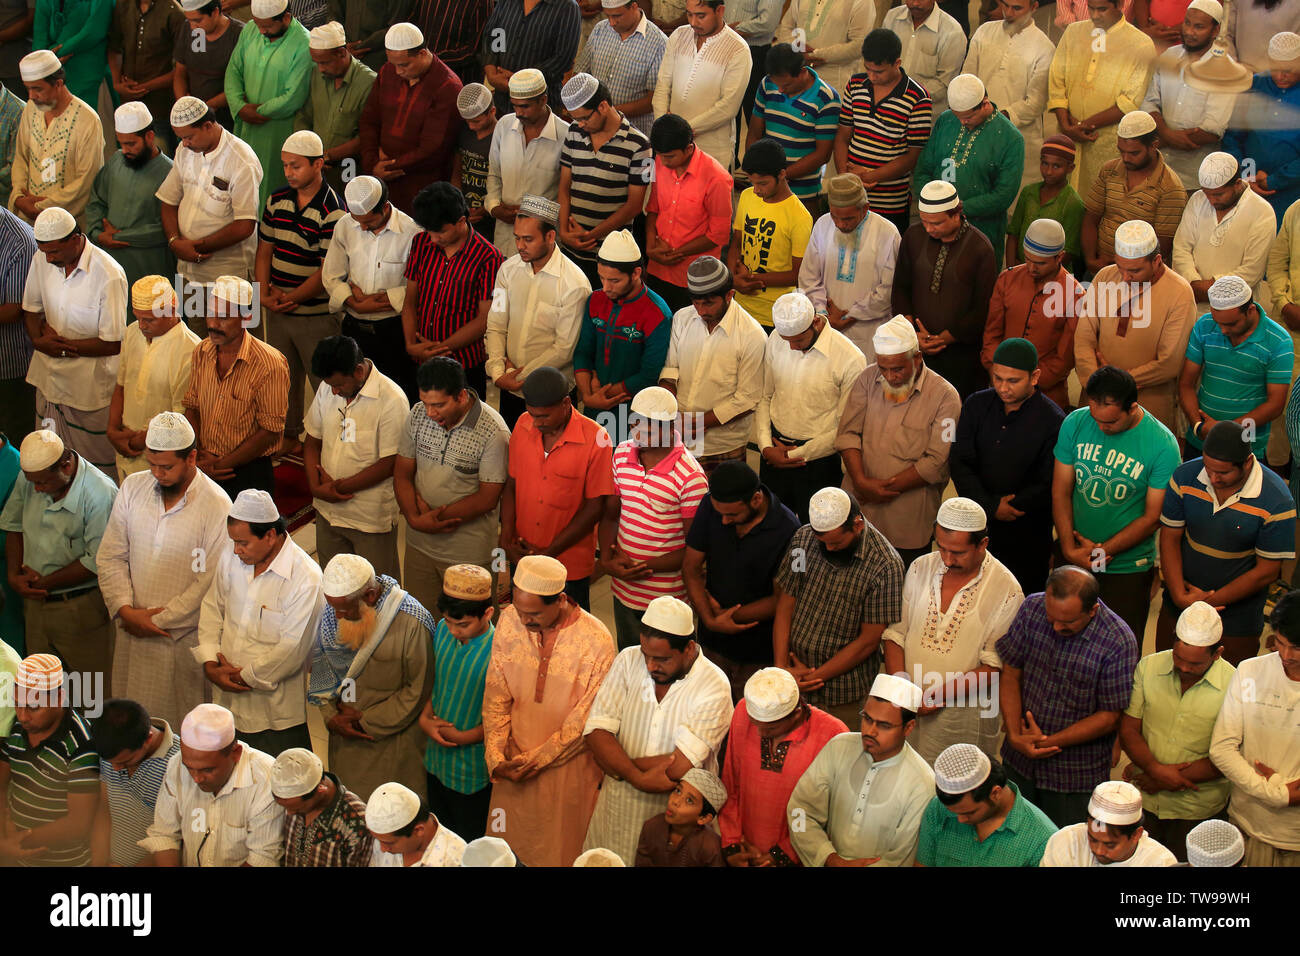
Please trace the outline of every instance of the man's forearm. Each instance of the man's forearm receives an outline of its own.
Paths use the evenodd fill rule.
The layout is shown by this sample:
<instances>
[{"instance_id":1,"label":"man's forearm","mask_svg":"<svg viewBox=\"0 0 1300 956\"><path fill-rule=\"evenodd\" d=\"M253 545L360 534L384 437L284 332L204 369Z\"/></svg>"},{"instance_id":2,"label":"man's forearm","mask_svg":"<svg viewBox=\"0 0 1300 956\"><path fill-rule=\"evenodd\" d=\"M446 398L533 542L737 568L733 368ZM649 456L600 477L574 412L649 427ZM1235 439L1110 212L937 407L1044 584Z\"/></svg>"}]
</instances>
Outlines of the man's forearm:
<instances>
[{"instance_id":1,"label":"man's forearm","mask_svg":"<svg viewBox=\"0 0 1300 956\"><path fill-rule=\"evenodd\" d=\"M1114 732L1119 725L1121 713L1105 711L1092 714L1047 737L1039 745L1044 748L1055 746L1064 748L1088 742Z\"/></svg>"},{"instance_id":2,"label":"man's forearm","mask_svg":"<svg viewBox=\"0 0 1300 956\"><path fill-rule=\"evenodd\" d=\"M1106 541L1099 543L1110 559L1136 546L1151 537L1159 523L1159 513L1155 515L1145 515L1127 525Z\"/></svg>"},{"instance_id":3,"label":"man's forearm","mask_svg":"<svg viewBox=\"0 0 1300 956\"><path fill-rule=\"evenodd\" d=\"M236 448L219 459L223 466L229 468L237 468L263 456L275 446L279 439L280 435L262 428L258 429L237 446Z\"/></svg>"},{"instance_id":4,"label":"man's forearm","mask_svg":"<svg viewBox=\"0 0 1300 956\"><path fill-rule=\"evenodd\" d=\"M583 504L570 522L560 531L546 548L546 552L552 557L556 557L586 538L597 524L604 509L604 498L601 496L593 499L584 499Z\"/></svg>"},{"instance_id":5,"label":"man's forearm","mask_svg":"<svg viewBox=\"0 0 1300 956\"><path fill-rule=\"evenodd\" d=\"M814 669L812 676L825 680L833 679L857 667L869 658L879 645L884 629L884 625L869 625L851 642L843 647L825 663Z\"/></svg>"}]
</instances>

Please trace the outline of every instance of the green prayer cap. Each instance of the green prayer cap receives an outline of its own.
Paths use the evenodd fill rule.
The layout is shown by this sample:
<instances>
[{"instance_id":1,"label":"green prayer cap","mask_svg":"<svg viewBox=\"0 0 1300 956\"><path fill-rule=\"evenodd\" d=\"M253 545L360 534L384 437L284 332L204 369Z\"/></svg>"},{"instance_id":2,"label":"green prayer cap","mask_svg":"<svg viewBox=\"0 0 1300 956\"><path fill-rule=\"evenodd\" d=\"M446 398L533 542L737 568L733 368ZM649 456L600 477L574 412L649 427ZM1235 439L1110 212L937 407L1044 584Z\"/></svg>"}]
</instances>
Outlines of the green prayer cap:
<instances>
[{"instance_id":1,"label":"green prayer cap","mask_svg":"<svg viewBox=\"0 0 1300 956\"><path fill-rule=\"evenodd\" d=\"M993 357L993 363L1031 373L1038 368L1038 352L1033 343L1023 338L1010 338L1002 342L997 348Z\"/></svg>"}]
</instances>

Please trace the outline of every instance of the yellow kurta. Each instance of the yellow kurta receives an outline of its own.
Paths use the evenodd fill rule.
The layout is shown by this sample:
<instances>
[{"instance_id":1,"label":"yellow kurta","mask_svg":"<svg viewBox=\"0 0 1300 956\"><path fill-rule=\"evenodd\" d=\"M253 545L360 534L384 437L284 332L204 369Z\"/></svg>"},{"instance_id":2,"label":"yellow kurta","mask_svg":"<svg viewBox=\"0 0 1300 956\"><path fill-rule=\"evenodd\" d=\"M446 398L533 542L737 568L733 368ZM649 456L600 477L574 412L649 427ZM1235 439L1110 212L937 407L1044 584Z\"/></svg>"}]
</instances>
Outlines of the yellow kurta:
<instances>
[{"instance_id":1,"label":"yellow kurta","mask_svg":"<svg viewBox=\"0 0 1300 956\"><path fill-rule=\"evenodd\" d=\"M138 323L129 324L123 337L117 384L123 391L122 425L135 430L147 430L150 420L163 411L184 412L183 398L190 384L192 355L200 340L181 320L163 335L150 340L145 337ZM120 478L148 468L149 464L143 453L133 458L126 458L119 452L116 458Z\"/></svg>"},{"instance_id":2,"label":"yellow kurta","mask_svg":"<svg viewBox=\"0 0 1300 956\"><path fill-rule=\"evenodd\" d=\"M95 177L104 164L105 141L99 115L82 100L73 97L69 106L49 123L45 122L46 116L29 101L24 106L19 122L12 164L12 190L8 208L30 223L34 221L17 211L13 201L25 191L46 198L37 204L40 210L59 205L76 217L84 229L83 215Z\"/></svg>"}]
</instances>

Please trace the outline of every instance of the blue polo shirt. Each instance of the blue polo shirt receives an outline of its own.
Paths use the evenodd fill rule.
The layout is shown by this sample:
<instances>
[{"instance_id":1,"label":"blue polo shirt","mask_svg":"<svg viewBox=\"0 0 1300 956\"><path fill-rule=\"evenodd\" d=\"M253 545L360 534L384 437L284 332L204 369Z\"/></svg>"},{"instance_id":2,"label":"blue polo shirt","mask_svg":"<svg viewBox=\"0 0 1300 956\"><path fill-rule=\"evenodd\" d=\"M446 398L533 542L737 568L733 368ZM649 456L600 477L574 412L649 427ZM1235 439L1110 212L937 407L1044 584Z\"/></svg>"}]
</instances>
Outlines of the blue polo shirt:
<instances>
[{"instance_id":1,"label":"blue polo shirt","mask_svg":"<svg viewBox=\"0 0 1300 956\"><path fill-rule=\"evenodd\" d=\"M788 162L793 163L811 154L820 141L834 141L839 124L840 98L837 92L810 69L813 81L809 88L793 98L785 96L768 77L764 77L755 93L754 115L763 119L766 136L776 140L784 147ZM823 167L806 176L790 179L789 184L794 195L801 199L817 197L821 187Z\"/></svg>"},{"instance_id":2,"label":"blue polo shirt","mask_svg":"<svg viewBox=\"0 0 1300 956\"><path fill-rule=\"evenodd\" d=\"M1057 828L1044 812L1022 795L1014 783L1007 783L1015 796L1015 801L1007 817L998 828L983 841L978 840L975 826L963 823L935 796L926 807L920 824L917 862L928 867L1039 867L1046 844Z\"/></svg>"}]
</instances>

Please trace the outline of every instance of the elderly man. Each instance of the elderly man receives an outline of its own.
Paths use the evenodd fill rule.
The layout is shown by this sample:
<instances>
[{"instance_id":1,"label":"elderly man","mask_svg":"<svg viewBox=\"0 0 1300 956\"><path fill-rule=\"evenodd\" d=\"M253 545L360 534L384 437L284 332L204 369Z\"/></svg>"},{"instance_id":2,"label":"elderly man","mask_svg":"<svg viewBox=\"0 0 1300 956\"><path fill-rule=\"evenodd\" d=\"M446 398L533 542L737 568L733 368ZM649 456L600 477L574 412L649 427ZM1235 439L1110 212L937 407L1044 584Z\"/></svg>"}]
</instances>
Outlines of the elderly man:
<instances>
[{"instance_id":1,"label":"elderly man","mask_svg":"<svg viewBox=\"0 0 1300 956\"><path fill-rule=\"evenodd\" d=\"M654 23L636 0L601 0L606 19L595 24L573 64L574 73L590 73L610 91L612 104L635 127L649 137L655 117L652 101L667 40L662 30Z\"/></svg>"},{"instance_id":2,"label":"elderly man","mask_svg":"<svg viewBox=\"0 0 1300 956\"><path fill-rule=\"evenodd\" d=\"M102 715L92 724L91 743L99 756L100 792L94 831L92 835L92 866L134 867L145 863L148 854L138 843L145 838L171 758L179 753L180 740L166 720L151 718L144 706L132 699L117 698L104 702Z\"/></svg>"},{"instance_id":3,"label":"elderly man","mask_svg":"<svg viewBox=\"0 0 1300 956\"><path fill-rule=\"evenodd\" d=\"M1100 368L1109 365L1129 373L1138 388L1137 400L1166 428L1176 433L1177 384L1192 326L1196 320L1195 297L1188 282L1164 263L1155 229L1147 222L1131 219L1115 232L1115 263L1100 270L1080 302L1074 341L1076 372L1081 384Z\"/></svg>"},{"instance_id":4,"label":"elderly man","mask_svg":"<svg viewBox=\"0 0 1300 956\"><path fill-rule=\"evenodd\" d=\"M105 674L104 691L109 691L113 652L113 626L98 584L98 549L118 491L112 482L49 430L31 432L20 445L21 472L0 514L0 531L4 531L8 584L22 600L26 650L33 653L53 653L63 661L69 671L85 674Z\"/></svg>"},{"instance_id":5,"label":"elderly man","mask_svg":"<svg viewBox=\"0 0 1300 956\"><path fill-rule=\"evenodd\" d=\"M423 800L413 791L399 783L391 782L380 786L367 804L365 812L366 824L373 838L371 867L454 867L460 865L466 844L461 837L442 825Z\"/></svg>"},{"instance_id":6,"label":"elderly man","mask_svg":"<svg viewBox=\"0 0 1300 956\"><path fill-rule=\"evenodd\" d=\"M995 649L1002 662L999 695L1006 736L1001 755L1009 778L1024 797L1044 811L1059 827L1085 820L1088 799L1095 785L1110 778L1113 748L1122 712L1129 702L1139 651L1131 629L1100 599L1098 580L1082 567L1067 565L1056 568L1047 578L1045 591L1027 596L1006 634L996 642Z\"/></svg>"},{"instance_id":7,"label":"elderly man","mask_svg":"<svg viewBox=\"0 0 1300 956\"><path fill-rule=\"evenodd\" d=\"M0 858L9 866L67 867L91 865L92 834L100 788L97 756L92 747L88 723L71 705L66 675L58 657L42 652L25 658L19 665L11 686L17 722L0 746L0 807L4 811L6 833L0 841Z\"/></svg>"},{"instance_id":8,"label":"elderly man","mask_svg":"<svg viewBox=\"0 0 1300 956\"><path fill-rule=\"evenodd\" d=\"M181 723L179 752L170 759L158 794L153 821L139 845L152 855L152 864L167 867L279 867L282 861L285 812L272 794L273 757L236 740L235 717L229 710L216 704L207 703L196 706Z\"/></svg>"},{"instance_id":9,"label":"elderly man","mask_svg":"<svg viewBox=\"0 0 1300 956\"><path fill-rule=\"evenodd\" d=\"M39 422L51 422L65 443L111 477L115 476L113 446L107 435L110 406L119 364L119 354L126 323L127 286L124 272L108 253L90 243L71 214L58 206L40 212L33 230L39 252L28 272L22 300L22 318L34 350L26 381L36 389L36 410Z\"/></svg>"},{"instance_id":10,"label":"elderly man","mask_svg":"<svg viewBox=\"0 0 1300 956\"><path fill-rule=\"evenodd\" d=\"M835 444L845 464L844 490L854 496L868 521L898 550L905 567L930 548L933 521L949 476L948 459L962 405L954 387L926 366L913 326L901 315L878 327L873 340L876 362L860 373L850 390L839 421Z\"/></svg>"},{"instance_id":11,"label":"elderly man","mask_svg":"<svg viewBox=\"0 0 1300 956\"><path fill-rule=\"evenodd\" d=\"M987 518L983 508L970 498L949 498L940 506L934 528L937 550L914 560L904 580L901 618L884 632L884 672L905 674L926 692L911 745L931 765L953 743L975 744L982 753L995 757L1002 732L996 693L1001 662L995 648L996 641L1006 633L1025 596L1009 569L988 552Z\"/></svg>"},{"instance_id":12,"label":"elderly man","mask_svg":"<svg viewBox=\"0 0 1300 956\"><path fill-rule=\"evenodd\" d=\"M283 849L283 867L368 867L372 858L373 840L365 822L366 805L357 795L342 784L335 773L324 771L322 761L310 750L295 748L283 752L275 759L271 773L271 789L276 802L286 813Z\"/></svg>"},{"instance_id":13,"label":"elderly man","mask_svg":"<svg viewBox=\"0 0 1300 956\"><path fill-rule=\"evenodd\" d=\"M615 657L614 642L600 620L580 608L564 592L568 570L558 559L542 555L526 555L515 566L513 603L503 611L493 638L482 709L487 768L493 781L489 819L502 824L493 827L530 866L568 866L580 854L601 781L601 771L583 736L599 688L603 687ZM643 818L639 816L630 837L633 849Z\"/></svg>"},{"instance_id":14,"label":"elderly man","mask_svg":"<svg viewBox=\"0 0 1300 956\"><path fill-rule=\"evenodd\" d=\"M309 694L320 709L329 736L329 765L364 801L383 782L394 780L422 788L425 780L421 748L425 735L416 720L431 690L434 676L429 655L436 626L429 612L387 575L377 575L371 563L354 554L336 554L325 567L320 587L326 601L309 659Z\"/></svg>"},{"instance_id":15,"label":"elderly man","mask_svg":"<svg viewBox=\"0 0 1300 956\"><path fill-rule=\"evenodd\" d=\"M960 23L940 7L936 0L914 0L885 12L880 27L896 34L901 44L901 66L906 75L923 86L933 102L932 126L948 107L948 87L960 72L965 53L966 35ZM868 63L875 62L863 54Z\"/></svg>"},{"instance_id":16,"label":"elderly man","mask_svg":"<svg viewBox=\"0 0 1300 956\"><path fill-rule=\"evenodd\" d=\"M186 27L177 31L173 51L174 67L172 89L177 100L192 95L214 111L218 123L227 130L233 130L234 125L224 90L224 74L246 22L226 15L221 0L182 0L182 10L187 22ZM239 3L225 0L226 5L235 8ZM201 34L203 43L196 42Z\"/></svg>"},{"instance_id":17,"label":"elderly man","mask_svg":"<svg viewBox=\"0 0 1300 956\"><path fill-rule=\"evenodd\" d=\"M123 481L128 475L148 469L150 464L145 455L146 430L153 417L163 412L184 412L183 398L189 387L193 352L201 340L181 320L179 303L169 279L159 275L148 275L136 280L131 289L131 309L136 321L127 326L123 336L120 364L110 406L107 435L116 452L118 478Z\"/></svg>"},{"instance_id":18,"label":"elderly man","mask_svg":"<svg viewBox=\"0 0 1300 956\"><path fill-rule=\"evenodd\" d=\"M791 840L803 866L905 866L914 863L922 815L934 791L934 772L907 743L922 703L922 690L904 678L882 674L876 677L861 705L857 731L842 733L828 741L799 780L788 801Z\"/></svg>"},{"instance_id":19,"label":"elderly man","mask_svg":"<svg viewBox=\"0 0 1300 956\"><path fill-rule=\"evenodd\" d=\"M1144 831L1141 793L1133 784L1122 781L1105 781L1097 786L1088 799L1086 821L1065 825L1047 841L1040 867L1130 866L1135 867L1159 867L1176 865L1176 860L1172 852Z\"/></svg>"},{"instance_id":20,"label":"elderly man","mask_svg":"<svg viewBox=\"0 0 1300 956\"><path fill-rule=\"evenodd\" d=\"M193 655L216 690L213 696L218 703L231 706L243 741L272 756L295 746L311 746L306 723L304 670L324 607L319 566L288 536L285 521L267 492L250 488L239 493L225 522L233 547L220 555L212 584L202 602L199 621L199 639Z\"/></svg>"},{"instance_id":21,"label":"elderly man","mask_svg":"<svg viewBox=\"0 0 1300 956\"><path fill-rule=\"evenodd\" d=\"M573 358L592 286L581 268L557 247L557 225L561 216L561 206L551 200L529 195L522 198L513 226L516 252L497 271L486 328L487 374L500 391L500 410L507 427L512 429L526 410L522 389L525 378L538 367L555 367L573 382Z\"/></svg>"},{"instance_id":22,"label":"elderly man","mask_svg":"<svg viewBox=\"0 0 1300 956\"><path fill-rule=\"evenodd\" d=\"M803 522L808 519L810 499L819 488L840 483L842 473L836 452L837 428L847 406L852 388L867 364L861 352L845 335L832 327L827 316L818 316L811 300L801 292L790 292L778 299L772 310L776 333L767 339L764 367L763 396L758 405L756 420L757 442L761 455L760 478Z\"/></svg>"},{"instance_id":23,"label":"elderly man","mask_svg":"<svg viewBox=\"0 0 1300 956\"><path fill-rule=\"evenodd\" d=\"M688 605L672 596L660 596L648 605L639 625L640 646L623 648L601 685L583 729L587 746L604 775L583 848L608 848L631 865L643 822L664 810L668 796L685 773L696 766L716 774L718 750L729 726L733 711L729 682L721 670L704 656L696 642L693 615Z\"/></svg>"},{"instance_id":24,"label":"elderly man","mask_svg":"<svg viewBox=\"0 0 1300 956\"><path fill-rule=\"evenodd\" d=\"M19 120L13 149L11 173L12 188L7 207L29 223L34 223L40 212L48 208L62 207L75 216L82 216L89 199L94 177L104 164L104 138L101 124L94 106L73 95L65 84L66 76L61 59L49 50L36 50L23 58L18 66L29 97Z\"/></svg>"},{"instance_id":25,"label":"elderly man","mask_svg":"<svg viewBox=\"0 0 1300 956\"><path fill-rule=\"evenodd\" d=\"M725 860L732 867L797 866L802 865L791 841L790 818L786 812L791 794L808 767L830 740L848 730L842 721L802 700L796 679L784 668L764 668L754 673L744 684L744 695L732 715L722 779L729 797L718 817Z\"/></svg>"},{"instance_id":26,"label":"elderly man","mask_svg":"<svg viewBox=\"0 0 1300 956\"><path fill-rule=\"evenodd\" d=\"M842 332L863 354L869 365L876 359L871 340L877 328L891 316L891 299L894 273L901 237L891 221L868 209L868 193L858 176L847 173L829 178L825 189L830 211L815 222L799 272L799 287L836 331Z\"/></svg>"},{"instance_id":27,"label":"elderly man","mask_svg":"<svg viewBox=\"0 0 1300 956\"><path fill-rule=\"evenodd\" d=\"M228 544L224 526L231 499L197 467L196 435L186 418L168 410L150 420L143 444L148 471L125 476L99 546L100 587L106 605L117 626L113 658L113 682L117 695L138 701L153 714L178 727L185 713L209 697L202 670L194 663L201 604Z\"/></svg>"},{"instance_id":28,"label":"elderly man","mask_svg":"<svg viewBox=\"0 0 1300 956\"><path fill-rule=\"evenodd\" d=\"M154 118L142 102L123 103L114 114L114 129L119 148L95 176L85 212L86 232L91 241L104 248L122 266L131 285L148 274L174 275L176 261L169 248L160 217L160 203L156 194L172 169L172 160L162 153L155 139Z\"/></svg>"},{"instance_id":29,"label":"elderly man","mask_svg":"<svg viewBox=\"0 0 1300 956\"><path fill-rule=\"evenodd\" d=\"M299 130L315 130L320 136L324 147L325 179L341 196L346 183L358 174L361 155L360 120L376 80L375 71L354 56L347 45L344 27L335 20L309 31L309 55L316 68L311 74L308 97L297 114L294 127Z\"/></svg>"}]
</instances>

